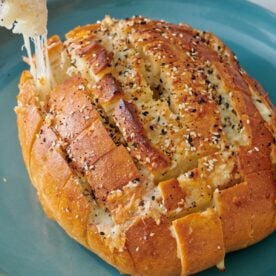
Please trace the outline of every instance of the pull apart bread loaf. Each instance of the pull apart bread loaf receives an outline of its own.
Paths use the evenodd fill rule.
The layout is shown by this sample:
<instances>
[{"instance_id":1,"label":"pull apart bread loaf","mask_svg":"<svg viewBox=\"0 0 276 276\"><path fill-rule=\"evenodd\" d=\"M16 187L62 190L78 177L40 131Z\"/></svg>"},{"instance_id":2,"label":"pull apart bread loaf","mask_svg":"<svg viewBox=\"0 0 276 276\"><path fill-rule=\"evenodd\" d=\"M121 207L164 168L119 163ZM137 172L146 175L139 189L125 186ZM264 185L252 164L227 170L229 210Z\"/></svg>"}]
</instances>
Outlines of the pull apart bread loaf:
<instances>
[{"instance_id":1,"label":"pull apart bread loaf","mask_svg":"<svg viewBox=\"0 0 276 276\"><path fill-rule=\"evenodd\" d=\"M17 112L19 136L25 163L42 205L48 216L56 221L74 239L100 256L123 273L134 275L185 275L195 273L215 265L222 269L225 253L243 248L262 240L276 230L275 183L276 148L275 143L275 110L262 87L243 70L229 48L212 33L199 31L185 24L175 24L138 17L118 21L107 17L99 23L76 28L68 33L63 43L57 35L49 39L49 57L55 82L54 89L43 94L37 91L33 77L26 71L21 75Z\"/></svg>"}]
</instances>

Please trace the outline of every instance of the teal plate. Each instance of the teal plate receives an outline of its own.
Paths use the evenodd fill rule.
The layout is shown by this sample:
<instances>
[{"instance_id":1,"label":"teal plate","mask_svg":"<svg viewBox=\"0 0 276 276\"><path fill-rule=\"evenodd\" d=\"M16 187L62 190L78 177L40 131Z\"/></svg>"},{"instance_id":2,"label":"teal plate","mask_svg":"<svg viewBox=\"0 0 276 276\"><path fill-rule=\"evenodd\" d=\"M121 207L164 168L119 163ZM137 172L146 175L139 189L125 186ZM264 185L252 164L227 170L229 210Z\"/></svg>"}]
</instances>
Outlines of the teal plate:
<instances>
[{"instance_id":1,"label":"teal plate","mask_svg":"<svg viewBox=\"0 0 276 276\"><path fill-rule=\"evenodd\" d=\"M93 254L68 237L56 223L47 219L40 206L35 191L30 184L22 159L17 137L16 118L13 109L16 104L17 86L20 73L26 67L21 60L21 54L22 38L1 28L0 33L0 275L93 275L97 276L120 275L117 271ZM246 1L194 0L183 1L179 0L156 0L148 1L121 0L117 1L105 0L83 1L79 0L48 1L49 11L49 35L57 33L62 36L69 30L77 25L95 22L100 19L106 14L121 18L139 14L154 18L164 19L173 22L186 22L197 28L212 31L225 41L237 55L241 63L248 72L261 83L270 94L272 101L276 104L276 15ZM268 276L276 275L276 233L258 244L244 250L226 255L226 271L223 275L246 275L257 276L264 275ZM203 276L222 274L213 268L199 274Z\"/></svg>"}]
</instances>

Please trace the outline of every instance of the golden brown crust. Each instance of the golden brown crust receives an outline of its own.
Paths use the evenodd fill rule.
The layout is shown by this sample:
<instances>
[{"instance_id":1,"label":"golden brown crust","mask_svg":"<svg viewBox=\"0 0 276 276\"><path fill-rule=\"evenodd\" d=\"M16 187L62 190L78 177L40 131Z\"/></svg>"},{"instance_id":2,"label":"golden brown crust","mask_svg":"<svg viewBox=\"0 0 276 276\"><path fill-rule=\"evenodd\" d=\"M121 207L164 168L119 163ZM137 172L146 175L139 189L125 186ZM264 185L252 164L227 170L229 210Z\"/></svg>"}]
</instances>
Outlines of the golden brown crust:
<instances>
[{"instance_id":1,"label":"golden brown crust","mask_svg":"<svg viewBox=\"0 0 276 276\"><path fill-rule=\"evenodd\" d=\"M92 69L95 73L96 74L100 72L106 68L110 66L111 59L111 55L107 53L106 49L99 43L96 41L92 40L89 44L82 48L78 50L78 55L82 56L88 57L88 62L92 67ZM90 54L93 53L92 55Z\"/></svg>"},{"instance_id":2,"label":"golden brown crust","mask_svg":"<svg viewBox=\"0 0 276 276\"><path fill-rule=\"evenodd\" d=\"M103 105L112 101L122 98L123 92L121 87L118 81L110 74L106 74L97 84L97 88L95 92L95 93L98 97L100 103Z\"/></svg>"},{"instance_id":3,"label":"golden brown crust","mask_svg":"<svg viewBox=\"0 0 276 276\"><path fill-rule=\"evenodd\" d=\"M89 202L82 192L80 185L74 177L72 176L61 189L59 197L58 214L59 215L58 220L62 227L69 230L68 233L82 244L87 247L87 226L90 214L92 210Z\"/></svg>"},{"instance_id":4,"label":"golden brown crust","mask_svg":"<svg viewBox=\"0 0 276 276\"><path fill-rule=\"evenodd\" d=\"M222 222L223 234L226 251L232 251L248 246L250 242L251 238L251 224L250 220L251 214L250 207L250 191L247 183L241 183L225 190L220 191L216 191L214 194L215 205Z\"/></svg>"},{"instance_id":5,"label":"golden brown crust","mask_svg":"<svg viewBox=\"0 0 276 276\"><path fill-rule=\"evenodd\" d=\"M89 96L89 92L86 87L86 82L79 75L69 78L63 83L57 86L52 92L47 103L48 119L53 126L58 132L61 137L66 140L71 141L78 135L86 128L92 124L99 116L92 105L88 97Z\"/></svg>"},{"instance_id":6,"label":"golden brown crust","mask_svg":"<svg viewBox=\"0 0 276 276\"><path fill-rule=\"evenodd\" d=\"M108 193L114 190L120 189L128 183L135 179L139 178L139 174L134 163L126 149L122 146L119 146L110 151L96 162L94 164L92 170L88 173L88 181L91 186L95 192L96 196L100 199L105 200Z\"/></svg>"},{"instance_id":7,"label":"golden brown crust","mask_svg":"<svg viewBox=\"0 0 276 276\"><path fill-rule=\"evenodd\" d=\"M34 141L36 137L35 136L43 121L38 104L35 99L36 93L35 84L30 73L25 71L22 74L20 81L20 93L18 96L18 102L20 103L16 109L17 115L17 124L24 127L19 128L19 139L21 144L24 161L27 166L29 172L30 152Z\"/></svg>"},{"instance_id":8,"label":"golden brown crust","mask_svg":"<svg viewBox=\"0 0 276 276\"><path fill-rule=\"evenodd\" d=\"M130 145L132 151L133 156L137 158L141 162L147 166L151 171L156 171L160 172L169 167L169 162L168 158L159 151L153 147L150 141L147 137L142 125L136 113L135 106L122 100L121 100L115 108L114 115L113 114L114 119L125 138Z\"/></svg>"},{"instance_id":9,"label":"golden brown crust","mask_svg":"<svg viewBox=\"0 0 276 276\"><path fill-rule=\"evenodd\" d=\"M94 168L94 163L104 155L115 148L115 145L106 130L104 126L98 118L97 120L92 123L90 127L86 128L80 135L76 137L70 145L67 150L72 160L72 165L74 165L78 170L83 171Z\"/></svg>"},{"instance_id":10,"label":"golden brown crust","mask_svg":"<svg viewBox=\"0 0 276 276\"><path fill-rule=\"evenodd\" d=\"M248 175L245 178L249 186L250 191L251 195L251 199L255 204L251 207L252 219L252 240L250 244L255 243L261 240L270 234L275 230L273 226L275 215L275 180L271 171L259 171ZM258 202L258 204L255 203Z\"/></svg>"},{"instance_id":11,"label":"golden brown crust","mask_svg":"<svg viewBox=\"0 0 276 276\"><path fill-rule=\"evenodd\" d=\"M137 271L136 275L179 275L180 271L180 261L176 255L176 242L169 229L169 222L164 218L162 218L158 225L152 218L140 218L126 231L126 246L133 260Z\"/></svg>"},{"instance_id":12,"label":"golden brown crust","mask_svg":"<svg viewBox=\"0 0 276 276\"><path fill-rule=\"evenodd\" d=\"M258 241L273 232L273 226L275 215L275 205L274 201L275 197L275 180L274 180L271 172L265 171L249 174L246 178L247 182L242 183L222 191L215 192L214 197L217 209L222 221L225 246L227 251L233 251L247 246Z\"/></svg>"},{"instance_id":13,"label":"golden brown crust","mask_svg":"<svg viewBox=\"0 0 276 276\"><path fill-rule=\"evenodd\" d=\"M159 187L161 191L165 207L167 208L168 212L169 212L176 209L182 204L185 199L186 195L184 191L180 186L178 181L175 179L168 179L170 180L163 181L159 183Z\"/></svg>"},{"instance_id":14,"label":"golden brown crust","mask_svg":"<svg viewBox=\"0 0 276 276\"><path fill-rule=\"evenodd\" d=\"M38 192L42 193L49 203L52 210L56 210L58 206L59 202L59 193L61 188L65 185L68 180L72 175L71 170L59 150L58 145L56 145L57 139L56 135L50 128L45 125L42 125L37 135L38 136L33 145L31 153L30 166L29 164L31 178L38 191Z\"/></svg>"},{"instance_id":15,"label":"golden brown crust","mask_svg":"<svg viewBox=\"0 0 276 276\"><path fill-rule=\"evenodd\" d=\"M67 40L63 43L56 35L49 40L49 56L56 84L41 103L31 74L27 72L22 73L19 88L17 115L19 138L25 163L42 205L48 216L57 221L70 236L117 268L123 273L134 275L184 275L195 273L214 265L221 268L225 253L251 245L263 239L276 229L276 148L275 144L276 116L275 109L261 86L243 71L230 49L211 33L198 31L187 25L178 25L136 17L125 20L115 20L107 17L100 23L76 28L66 35Z\"/></svg>"},{"instance_id":16,"label":"golden brown crust","mask_svg":"<svg viewBox=\"0 0 276 276\"><path fill-rule=\"evenodd\" d=\"M176 220L173 223L173 227L178 243L178 248L182 264L182 275L193 274L199 272L199 270L218 264L219 262L223 261L225 252L221 222L217 213L212 209L208 209L207 211L200 213L195 213Z\"/></svg>"}]
</instances>

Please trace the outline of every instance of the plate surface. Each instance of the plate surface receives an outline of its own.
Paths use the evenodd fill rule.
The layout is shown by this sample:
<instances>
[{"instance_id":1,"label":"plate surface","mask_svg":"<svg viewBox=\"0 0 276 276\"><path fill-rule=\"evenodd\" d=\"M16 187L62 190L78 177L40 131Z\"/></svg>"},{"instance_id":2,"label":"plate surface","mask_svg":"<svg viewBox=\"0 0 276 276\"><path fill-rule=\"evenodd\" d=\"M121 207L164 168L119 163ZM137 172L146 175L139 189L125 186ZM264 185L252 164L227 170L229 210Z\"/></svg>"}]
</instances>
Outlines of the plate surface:
<instances>
[{"instance_id":1,"label":"plate surface","mask_svg":"<svg viewBox=\"0 0 276 276\"><path fill-rule=\"evenodd\" d=\"M13 109L16 104L17 86L20 73L26 67L21 60L22 37L12 34L1 28L0 33L0 224L0 275L93 275L98 276L119 275L119 273L99 258L69 238L57 224L47 219L38 202L35 191L30 184L22 159L17 137L16 118ZM276 15L266 10L244 1L218 0L164 0L140 1L124 0L99 0L87 1L75 0L48 1L49 11L49 35L57 33L63 37L66 32L77 25L95 22L100 19L106 14L121 18L139 14L154 18L162 19L174 22L185 22L195 27L213 32L225 41L237 55L241 63L251 76L257 79L269 93L272 100L276 104ZM247 275L255 276L264 275L276 275L276 233L260 243L247 249L226 255L226 272L222 275ZM221 274L214 268L199 274L204 276Z\"/></svg>"}]
</instances>

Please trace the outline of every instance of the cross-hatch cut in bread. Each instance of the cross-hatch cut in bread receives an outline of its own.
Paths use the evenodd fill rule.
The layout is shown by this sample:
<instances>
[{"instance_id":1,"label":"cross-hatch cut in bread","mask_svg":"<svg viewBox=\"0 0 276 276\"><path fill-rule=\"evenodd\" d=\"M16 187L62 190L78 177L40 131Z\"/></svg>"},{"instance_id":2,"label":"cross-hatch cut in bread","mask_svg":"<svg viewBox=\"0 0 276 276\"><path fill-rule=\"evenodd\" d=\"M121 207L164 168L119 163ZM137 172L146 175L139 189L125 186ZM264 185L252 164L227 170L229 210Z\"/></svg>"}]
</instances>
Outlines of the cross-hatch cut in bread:
<instances>
[{"instance_id":1,"label":"cross-hatch cut in bread","mask_svg":"<svg viewBox=\"0 0 276 276\"><path fill-rule=\"evenodd\" d=\"M138 17L118 21L107 17L99 23L76 28L68 33L64 43L56 36L49 39L49 57L56 85L41 102L31 74L24 71L21 77L17 111L19 134L24 158L30 177L47 214L61 225L69 235L124 273L134 275L183 275L192 274L215 265L223 269L224 253L246 247L259 241L276 229L275 187L275 110L261 86L242 70L233 53L212 33L198 31L187 25L175 24Z\"/></svg>"}]
</instances>

